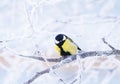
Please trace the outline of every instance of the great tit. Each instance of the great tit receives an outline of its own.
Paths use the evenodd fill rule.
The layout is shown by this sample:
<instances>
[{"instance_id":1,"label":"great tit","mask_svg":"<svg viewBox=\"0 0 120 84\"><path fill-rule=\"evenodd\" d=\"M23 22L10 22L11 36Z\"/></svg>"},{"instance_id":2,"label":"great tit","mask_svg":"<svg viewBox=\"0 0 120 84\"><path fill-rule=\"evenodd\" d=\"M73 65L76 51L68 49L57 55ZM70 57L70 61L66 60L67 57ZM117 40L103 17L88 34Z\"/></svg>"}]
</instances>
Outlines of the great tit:
<instances>
[{"instance_id":1,"label":"great tit","mask_svg":"<svg viewBox=\"0 0 120 84\"><path fill-rule=\"evenodd\" d=\"M82 51L81 50L72 40L72 39L67 36L63 34L58 34L55 38L55 48L56 50L59 54L60 55L64 57L66 57L70 55L74 55L78 53L78 51Z\"/></svg>"}]
</instances>

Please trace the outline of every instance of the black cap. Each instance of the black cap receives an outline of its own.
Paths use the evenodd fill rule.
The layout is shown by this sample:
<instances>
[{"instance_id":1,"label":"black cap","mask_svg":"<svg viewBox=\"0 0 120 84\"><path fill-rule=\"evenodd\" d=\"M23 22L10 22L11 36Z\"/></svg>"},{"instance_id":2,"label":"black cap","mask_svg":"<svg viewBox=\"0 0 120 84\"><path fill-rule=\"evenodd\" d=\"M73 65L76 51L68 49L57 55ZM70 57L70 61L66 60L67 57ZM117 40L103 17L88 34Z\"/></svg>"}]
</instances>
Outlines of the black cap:
<instances>
[{"instance_id":1,"label":"black cap","mask_svg":"<svg viewBox=\"0 0 120 84\"><path fill-rule=\"evenodd\" d=\"M63 36L66 36L63 34L59 34L54 38L58 41L59 41L63 40Z\"/></svg>"}]
</instances>

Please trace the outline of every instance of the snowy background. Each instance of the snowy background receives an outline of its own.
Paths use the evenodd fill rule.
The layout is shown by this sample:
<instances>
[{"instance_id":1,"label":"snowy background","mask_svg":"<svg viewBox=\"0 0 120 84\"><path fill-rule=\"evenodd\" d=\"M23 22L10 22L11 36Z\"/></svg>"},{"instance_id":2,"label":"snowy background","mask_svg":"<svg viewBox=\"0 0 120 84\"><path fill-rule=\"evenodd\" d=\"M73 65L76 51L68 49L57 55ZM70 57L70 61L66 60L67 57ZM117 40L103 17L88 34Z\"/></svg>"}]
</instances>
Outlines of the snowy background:
<instances>
[{"instance_id":1,"label":"snowy background","mask_svg":"<svg viewBox=\"0 0 120 84\"><path fill-rule=\"evenodd\" d=\"M119 11L120 5L120 0L0 0L0 42L0 57L0 84L22 84L32 77L35 73L55 64L56 63L40 62L40 61L28 58L20 57L19 54L30 56L33 55L38 56L35 52L39 50L40 54L39 56L43 56L48 58L55 57L53 58L59 57L54 48L54 38L57 34L62 33L66 34L74 40L79 46L83 51L112 50L102 42L101 38L105 38L111 45L120 50L120 37L119 39L120 31L120 9ZM73 62L55 70L56 75L52 71L49 73L37 78L32 84L69 84L77 77L78 73L82 73L82 77L81 84L120 84L120 58L115 58L115 56L108 57L104 56L102 57L85 58L83 62L84 69L79 68L77 61ZM72 84L79 84L78 81ZM64 82L60 81L62 78Z\"/></svg>"}]
</instances>

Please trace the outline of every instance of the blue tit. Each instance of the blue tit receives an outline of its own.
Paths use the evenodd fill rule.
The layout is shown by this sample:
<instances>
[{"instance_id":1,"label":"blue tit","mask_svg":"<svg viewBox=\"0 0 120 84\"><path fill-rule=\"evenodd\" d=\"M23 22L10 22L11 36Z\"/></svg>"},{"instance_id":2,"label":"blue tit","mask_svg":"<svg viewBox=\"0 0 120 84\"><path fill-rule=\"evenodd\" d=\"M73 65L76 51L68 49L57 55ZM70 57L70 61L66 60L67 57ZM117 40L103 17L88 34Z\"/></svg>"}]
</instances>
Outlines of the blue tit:
<instances>
[{"instance_id":1,"label":"blue tit","mask_svg":"<svg viewBox=\"0 0 120 84\"><path fill-rule=\"evenodd\" d=\"M67 36L63 34L58 34L55 38L55 48L56 50L59 54L60 55L64 57L66 57L70 55L74 55L78 53L78 51L82 51L81 50L72 40L72 39Z\"/></svg>"}]
</instances>

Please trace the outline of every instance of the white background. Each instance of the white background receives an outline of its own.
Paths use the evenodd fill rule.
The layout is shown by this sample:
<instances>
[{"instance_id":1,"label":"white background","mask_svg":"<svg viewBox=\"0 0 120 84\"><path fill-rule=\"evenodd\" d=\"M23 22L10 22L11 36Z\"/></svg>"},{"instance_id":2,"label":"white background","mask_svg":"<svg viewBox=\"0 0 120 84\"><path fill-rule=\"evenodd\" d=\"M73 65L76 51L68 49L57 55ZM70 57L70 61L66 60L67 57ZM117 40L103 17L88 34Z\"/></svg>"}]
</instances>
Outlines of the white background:
<instances>
[{"instance_id":1,"label":"white background","mask_svg":"<svg viewBox=\"0 0 120 84\"><path fill-rule=\"evenodd\" d=\"M120 50L120 37L119 39L120 31L120 16L119 18L120 12L119 10L120 6L120 0L1 0L0 3L0 41L3 41L3 43L0 43L0 84L22 84L33 76L37 72L42 70L48 67L47 64L39 61L27 58L20 57L18 54L28 55L35 55L35 51L38 50L40 51L42 56L47 57L59 57L54 48L54 38L57 34L62 33L66 34L70 37L79 45L82 50L87 51L108 50L112 50L102 42L101 38L105 38L111 45ZM98 61L97 58L86 58L85 60L88 64L85 66L87 70L83 70L83 77L82 84L119 84L120 78L119 60L114 59L114 56L110 56L106 61L100 61L100 66L97 67L98 71L93 68L97 66L91 64L94 61ZM64 84L58 78L62 78L67 84L74 79L78 70L76 69L77 65L76 62L72 64L69 64L61 69L60 70L56 70L57 76L52 73L46 74L42 76L35 80L32 84ZM117 69L114 70L113 73L109 71L117 66ZM49 65L53 65L52 63L48 63Z\"/></svg>"}]
</instances>

